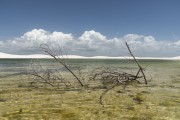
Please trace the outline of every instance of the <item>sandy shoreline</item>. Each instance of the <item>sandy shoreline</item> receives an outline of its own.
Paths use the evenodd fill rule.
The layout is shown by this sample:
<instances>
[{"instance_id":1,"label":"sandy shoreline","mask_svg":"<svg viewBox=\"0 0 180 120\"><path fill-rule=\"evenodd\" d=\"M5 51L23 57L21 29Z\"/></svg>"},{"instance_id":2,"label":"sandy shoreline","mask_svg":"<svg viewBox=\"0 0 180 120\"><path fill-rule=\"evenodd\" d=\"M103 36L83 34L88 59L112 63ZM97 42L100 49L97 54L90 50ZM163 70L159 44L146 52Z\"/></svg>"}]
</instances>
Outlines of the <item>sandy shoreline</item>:
<instances>
[{"instance_id":1,"label":"sandy shoreline","mask_svg":"<svg viewBox=\"0 0 180 120\"><path fill-rule=\"evenodd\" d=\"M16 55L12 54L0 53L0 59L3 58L16 58L14 59L18 58L21 59L22 57L22 59L37 58L52 58L51 56L47 55L40 54L26 55ZM127 56L121 57L117 57L101 56L97 56L89 57L74 55L66 55L64 56L63 57L63 58L74 59L132 59L134 58ZM135 57L138 59L148 59L163 60L180 60L180 56L176 56L178 57ZM60 57L62 57L61 55Z\"/></svg>"}]
</instances>

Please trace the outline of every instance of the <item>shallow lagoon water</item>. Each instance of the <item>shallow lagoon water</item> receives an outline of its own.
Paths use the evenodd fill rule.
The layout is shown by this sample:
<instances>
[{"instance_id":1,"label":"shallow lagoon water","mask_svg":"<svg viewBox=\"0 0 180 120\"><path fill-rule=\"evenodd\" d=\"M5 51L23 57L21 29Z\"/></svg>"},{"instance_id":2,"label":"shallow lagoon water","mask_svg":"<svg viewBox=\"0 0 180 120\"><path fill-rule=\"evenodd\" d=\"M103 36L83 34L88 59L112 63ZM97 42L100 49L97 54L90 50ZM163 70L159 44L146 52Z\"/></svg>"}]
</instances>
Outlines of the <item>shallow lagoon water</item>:
<instances>
[{"instance_id":1,"label":"shallow lagoon water","mask_svg":"<svg viewBox=\"0 0 180 120\"><path fill-rule=\"evenodd\" d=\"M99 103L99 97L105 89L96 89L92 90L88 89L78 89L70 90L54 89L47 87L30 87L29 85L31 81L28 81L26 73L31 69L30 65L31 61L30 59L0 59L0 119L30 119L34 120L38 119L77 120L91 120L95 119L104 120L117 120L121 119L126 120L178 120L180 117L180 61L168 60L139 60L140 64L144 67L146 67L146 74L148 79L148 83L149 84L145 85L142 80L141 84L135 85L130 85L123 91L121 86L119 86L110 91L105 95L103 100L104 106ZM82 66L82 69L85 74L89 73L95 68L103 66L121 70L126 69L126 67L136 70L137 67L135 63L131 61L129 62L122 60L101 60L76 59L72 60L68 60L72 67L73 70L73 65L78 65ZM40 62L43 66L53 69L53 68L58 66L53 60L41 59ZM58 70L62 70L60 66ZM142 101L137 101L140 99ZM63 71L64 73L67 71Z\"/></svg>"}]
</instances>

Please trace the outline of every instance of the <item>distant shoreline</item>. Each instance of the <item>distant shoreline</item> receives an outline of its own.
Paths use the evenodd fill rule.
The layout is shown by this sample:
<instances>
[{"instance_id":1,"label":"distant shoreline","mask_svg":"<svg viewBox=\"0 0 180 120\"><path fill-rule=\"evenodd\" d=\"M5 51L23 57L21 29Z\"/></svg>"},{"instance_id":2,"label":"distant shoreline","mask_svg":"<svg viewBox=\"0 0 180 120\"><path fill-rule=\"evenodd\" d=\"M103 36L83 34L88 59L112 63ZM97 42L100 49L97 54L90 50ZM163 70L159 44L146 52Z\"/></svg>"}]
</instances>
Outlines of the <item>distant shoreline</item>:
<instances>
[{"instance_id":1,"label":"distant shoreline","mask_svg":"<svg viewBox=\"0 0 180 120\"><path fill-rule=\"evenodd\" d=\"M48 55L37 54L29 55L17 55L2 53L0 53L0 59L52 59L52 57ZM117 57L101 56L97 56L89 57L74 55L64 55L63 58L72 59L132 59L134 58L127 56L121 57ZM145 60L145 59L150 60L180 60L180 56L176 56L178 57L136 57L136 59L140 59ZM62 56L59 57L62 58Z\"/></svg>"}]
</instances>

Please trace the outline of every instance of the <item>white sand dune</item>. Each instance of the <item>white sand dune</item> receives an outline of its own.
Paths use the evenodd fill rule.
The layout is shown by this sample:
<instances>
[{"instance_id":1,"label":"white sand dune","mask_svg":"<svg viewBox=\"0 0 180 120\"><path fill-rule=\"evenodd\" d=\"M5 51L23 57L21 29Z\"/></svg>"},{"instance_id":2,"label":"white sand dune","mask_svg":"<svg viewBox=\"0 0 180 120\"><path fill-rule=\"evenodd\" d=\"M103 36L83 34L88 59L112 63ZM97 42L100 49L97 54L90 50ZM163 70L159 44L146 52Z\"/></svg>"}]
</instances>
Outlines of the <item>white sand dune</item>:
<instances>
[{"instance_id":1,"label":"white sand dune","mask_svg":"<svg viewBox=\"0 0 180 120\"><path fill-rule=\"evenodd\" d=\"M51 56L47 55L40 54L26 55L18 55L3 53L0 52L0 58L23 58L27 59L30 58L52 58ZM103 56L97 56L89 57L74 55L66 55L62 57L66 58L73 59L79 58L77 59L134 59L131 57L121 57L123 56L119 57L115 57ZM180 60L180 56L176 56L178 57L135 57L138 59L153 59L168 60Z\"/></svg>"},{"instance_id":2,"label":"white sand dune","mask_svg":"<svg viewBox=\"0 0 180 120\"><path fill-rule=\"evenodd\" d=\"M39 54L27 55L16 55L12 54L0 53L0 58L52 58L50 56L46 55Z\"/></svg>"}]
</instances>

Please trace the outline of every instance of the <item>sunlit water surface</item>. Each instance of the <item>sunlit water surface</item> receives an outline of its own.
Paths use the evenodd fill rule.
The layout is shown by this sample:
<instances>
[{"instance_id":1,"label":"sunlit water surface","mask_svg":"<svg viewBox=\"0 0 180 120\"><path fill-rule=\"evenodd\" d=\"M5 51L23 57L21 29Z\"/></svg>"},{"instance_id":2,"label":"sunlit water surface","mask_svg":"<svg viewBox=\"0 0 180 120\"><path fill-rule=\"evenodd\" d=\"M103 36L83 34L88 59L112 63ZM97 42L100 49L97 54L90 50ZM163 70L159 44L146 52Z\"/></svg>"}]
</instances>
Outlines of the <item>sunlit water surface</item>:
<instances>
[{"instance_id":1,"label":"sunlit water surface","mask_svg":"<svg viewBox=\"0 0 180 120\"><path fill-rule=\"evenodd\" d=\"M148 81L148 85L145 85L143 80L141 80L141 84L130 85L123 91L121 85L108 92L103 99L103 106L99 102L99 98L105 89L88 89L84 88L80 89L60 90L47 87L49 86L39 87L30 87L30 81L28 78L28 74L32 68L30 59L0 59L0 119L48 119L83 120L91 120L95 119L104 120L118 120L120 119L127 120L179 120L180 116L180 61L170 60L139 60L139 63L146 69L145 71ZM123 71L123 70L130 73L138 70L135 62L127 60L102 60L75 59L71 60L65 60L71 69L76 70L77 66L81 66L81 70L88 81L88 75L96 68L106 68L117 69ZM72 79L66 72L59 64L52 60L44 59L39 60L33 60L34 65L38 65L40 64L44 67L50 69L57 69L63 73L68 79ZM137 99L141 99L140 103Z\"/></svg>"}]
</instances>

